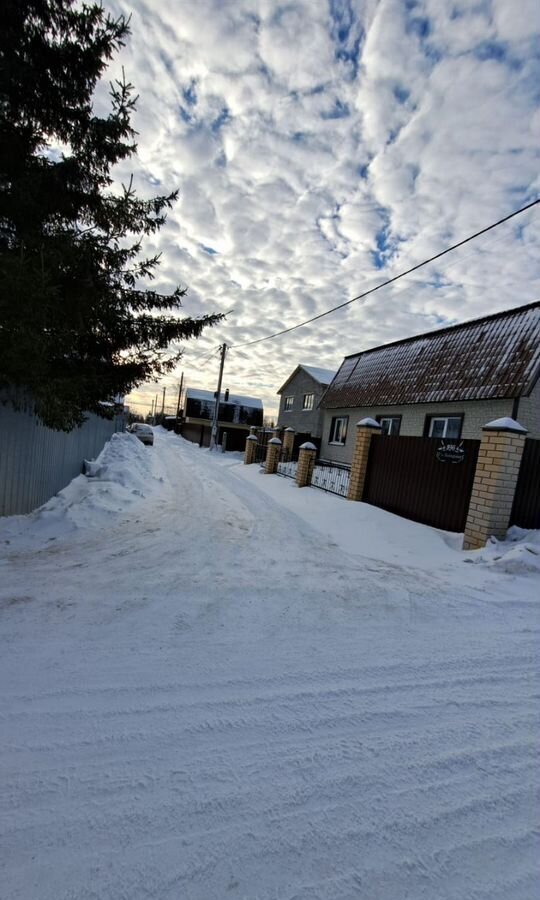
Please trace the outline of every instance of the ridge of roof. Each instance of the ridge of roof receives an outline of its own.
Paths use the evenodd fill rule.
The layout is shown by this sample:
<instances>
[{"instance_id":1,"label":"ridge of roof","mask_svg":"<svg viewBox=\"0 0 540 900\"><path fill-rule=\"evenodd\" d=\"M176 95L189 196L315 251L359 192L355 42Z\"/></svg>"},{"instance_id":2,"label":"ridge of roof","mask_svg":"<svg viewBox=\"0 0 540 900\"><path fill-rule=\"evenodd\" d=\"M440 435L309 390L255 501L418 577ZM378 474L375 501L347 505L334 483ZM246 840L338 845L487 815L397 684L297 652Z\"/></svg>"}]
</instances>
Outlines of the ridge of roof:
<instances>
[{"instance_id":1,"label":"ridge of roof","mask_svg":"<svg viewBox=\"0 0 540 900\"><path fill-rule=\"evenodd\" d=\"M315 380L324 387L329 385L337 373L338 369L333 370L320 367L305 365L307 364L298 363L281 386L276 392L278 395L282 393L292 379L300 369L302 369ZM316 372L325 373L329 376L329 382L322 381L313 373Z\"/></svg>"},{"instance_id":2,"label":"ridge of roof","mask_svg":"<svg viewBox=\"0 0 540 900\"><path fill-rule=\"evenodd\" d=\"M325 384L327 382L321 380L316 373L318 373L324 378L328 377L329 379L328 384L332 380L337 370L318 366L313 366L305 364L300 364L298 365L306 371L321 384Z\"/></svg>"},{"instance_id":3,"label":"ridge of roof","mask_svg":"<svg viewBox=\"0 0 540 900\"><path fill-rule=\"evenodd\" d=\"M462 323L458 323L404 338L399 339L370 348L346 355L344 360L375 352L386 348L440 335L450 331L467 328L468 326L477 325L483 322L505 317L519 313L536 307L540 308L540 299L527 304L476 318L466 320Z\"/></svg>"}]
</instances>

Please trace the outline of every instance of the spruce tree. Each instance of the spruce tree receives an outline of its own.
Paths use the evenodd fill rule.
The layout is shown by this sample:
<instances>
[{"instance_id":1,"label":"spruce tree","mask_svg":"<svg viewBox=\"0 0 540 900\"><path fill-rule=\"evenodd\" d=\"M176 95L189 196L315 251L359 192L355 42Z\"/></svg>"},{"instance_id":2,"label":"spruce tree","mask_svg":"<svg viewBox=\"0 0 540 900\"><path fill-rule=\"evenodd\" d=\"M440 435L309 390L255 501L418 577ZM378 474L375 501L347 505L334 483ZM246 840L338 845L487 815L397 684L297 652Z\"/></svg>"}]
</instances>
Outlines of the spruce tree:
<instances>
[{"instance_id":1,"label":"spruce tree","mask_svg":"<svg viewBox=\"0 0 540 900\"><path fill-rule=\"evenodd\" d=\"M137 150L131 120L136 100L133 87L124 77L111 86L109 114L97 116L93 103L94 91L109 62L127 40L130 23L122 16L114 18L97 3L83 5L70 0L4 0L0 33L0 387L21 387L33 398L38 416L48 426L68 431L83 421L85 411L103 412L100 403L170 371L182 355L177 342L197 337L222 316L183 317L178 313L185 290L179 287L167 296L147 287L154 275L160 256L141 257L143 239L160 229L177 193L145 200L138 197L131 182L120 189L113 181L113 165L128 158Z\"/></svg>"}]
</instances>

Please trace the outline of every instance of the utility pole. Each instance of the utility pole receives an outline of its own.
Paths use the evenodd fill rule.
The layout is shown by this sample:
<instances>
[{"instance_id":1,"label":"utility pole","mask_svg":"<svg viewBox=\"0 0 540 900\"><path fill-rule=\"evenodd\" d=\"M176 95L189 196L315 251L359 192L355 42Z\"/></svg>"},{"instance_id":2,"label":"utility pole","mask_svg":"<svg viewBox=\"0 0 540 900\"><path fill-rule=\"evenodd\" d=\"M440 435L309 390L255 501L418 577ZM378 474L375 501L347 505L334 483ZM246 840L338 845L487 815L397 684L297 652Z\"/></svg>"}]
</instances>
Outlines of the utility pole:
<instances>
[{"instance_id":1,"label":"utility pole","mask_svg":"<svg viewBox=\"0 0 540 900\"><path fill-rule=\"evenodd\" d=\"M153 421L154 411L154 403L156 402L152 398L151 411L150 415Z\"/></svg>"},{"instance_id":2,"label":"utility pole","mask_svg":"<svg viewBox=\"0 0 540 900\"><path fill-rule=\"evenodd\" d=\"M165 403L166 387L163 388L162 403L161 413L162 417L164 415L165 407Z\"/></svg>"},{"instance_id":3,"label":"utility pole","mask_svg":"<svg viewBox=\"0 0 540 900\"><path fill-rule=\"evenodd\" d=\"M182 372L181 375L181 379L179 389L177 407L176 415L177 421L180 415L181 401L181 400L183 385L184 376L184 372Z\"/></svg>"},{"instance_id":4,"label":"utility pole","mask_svg":"<svg viewBox=\"0 0 540 900\"><path fill-rule=\"evenodd\" d=\"M224 343L221 347L221 358L216 395L210 442L210 450L214 449L217 443L218 433L218 429L219 407L223 374L227 345Z\"/></svg>"},{"instance_id":5,"label":"utility pole","mask_svg":"<svg viewBox=\"0 0 540 900\"><path fill-rule=\"evenodd\" d=\"M156 422L155 421L157 416L158 402L158 394L155 395L154 408L154 419L153 424L155 425Z\"/></svg>"}]
</instances>

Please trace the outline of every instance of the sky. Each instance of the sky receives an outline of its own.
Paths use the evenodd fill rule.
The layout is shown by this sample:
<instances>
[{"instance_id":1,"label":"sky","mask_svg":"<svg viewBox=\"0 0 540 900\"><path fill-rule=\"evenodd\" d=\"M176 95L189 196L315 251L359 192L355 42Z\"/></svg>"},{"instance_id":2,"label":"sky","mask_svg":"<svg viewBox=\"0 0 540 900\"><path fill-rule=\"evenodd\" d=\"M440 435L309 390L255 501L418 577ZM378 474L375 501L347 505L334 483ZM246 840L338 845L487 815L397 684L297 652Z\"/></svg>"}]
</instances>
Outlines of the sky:
<instances>
[{"instance_id":1,"label":"sky","mask_svg":"<svg viewBox=\"0 0 540 900\"><path fill-rule=\"evenodd\" d=\"M230 312L226 320L189 344L176 371L157 385L144 385L128 399L141 413L164 385L171 403L182 371L188 386L216 389L218 356L203 357L224 341L232 347L227 356L223 388L261 398L270 416L278 405L277 390L299 362L336 369L346 354L536 300L540 296L539 207L391 287L293 333L250 347L238 346L304 320L346 300L534 200L540 193L540 7L537 0L292 0L284 3L267 0L108 0L107 9L131 15L132 36L107 73L111 76L121 64L140 95L133 123L139 133L137 154L128 164L142 197L179 189L179 199L160 234L147 241L144 250L163 252L156 288L169 293L178 282L188 287L183 312L190 317L216 311Z\"/></svg>"}]
</instances>

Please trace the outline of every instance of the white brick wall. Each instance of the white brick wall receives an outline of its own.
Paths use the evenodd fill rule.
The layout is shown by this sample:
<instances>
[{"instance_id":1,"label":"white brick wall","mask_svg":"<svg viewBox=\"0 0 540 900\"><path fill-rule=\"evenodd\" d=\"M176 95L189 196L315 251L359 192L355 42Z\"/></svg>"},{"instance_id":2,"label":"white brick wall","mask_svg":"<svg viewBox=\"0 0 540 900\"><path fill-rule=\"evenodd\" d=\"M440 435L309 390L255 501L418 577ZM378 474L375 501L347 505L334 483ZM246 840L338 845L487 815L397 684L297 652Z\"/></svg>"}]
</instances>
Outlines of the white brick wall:
<instances>
[{"instance_id":1,"label":"white brick wall","mask_svg":"<svg viewBox=\"0 0 540 900\"><path fill-rule=\"evenodd\" d=\"M520 398L517 418L520 423L530 431L528 437L540 439L540 379L539 379L529 397L524 397Z\"/></svg>"},{"instance_id":2,"label":"white brick wall","mask_svg":"<svg viewBox=\"0 0 540 900\"><path fill-rule=\"evenodd\" d=\"M357 422L364 417L371 417L397 415L402 415L400 435L408 436L422 436L424 432L425 416L429 415L464 414L462 433L463 438L481 439L481 427L493 419L512 415L513 399L499 400L468 401L448 403L427 403L404 406L325 409L323 422L321 456L328 459L350 463L352 458ZM328 441L332 417L344 415L349 417L348 432L345 446L330 445ZM525 408L521 417L523 398L520 402L519 420L526 427L531 427L522 419L527 416L532 420L533 401L529 413ZM540 400L540 394L536 400L536 410L540 418L538 407ZM540 437L540 433L533 433L529 436Z\"/></svg>"}]
</instances>

